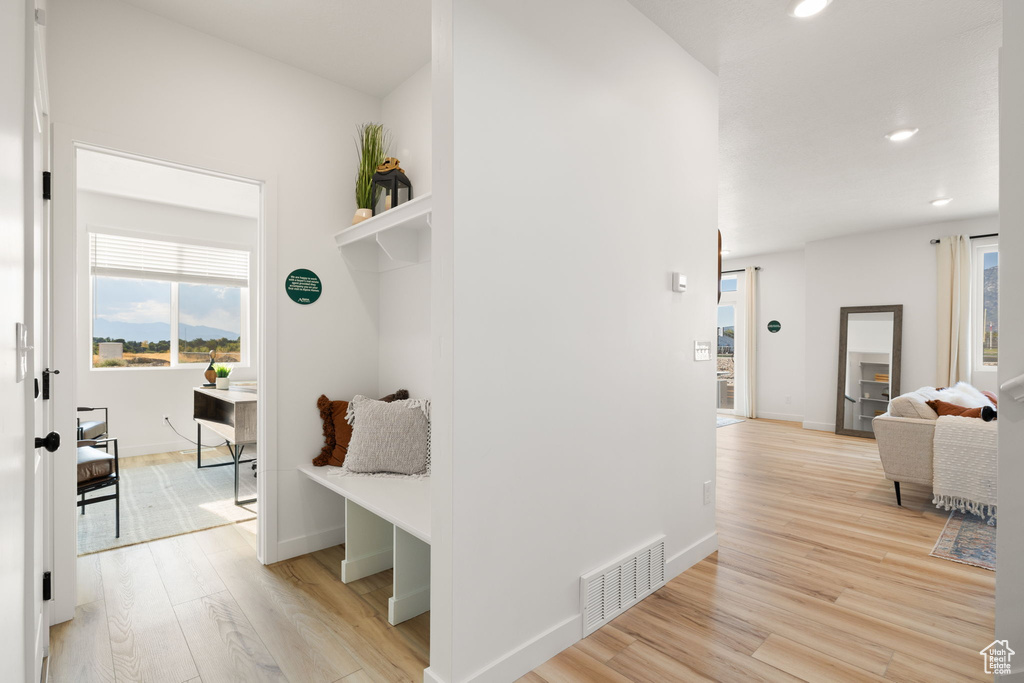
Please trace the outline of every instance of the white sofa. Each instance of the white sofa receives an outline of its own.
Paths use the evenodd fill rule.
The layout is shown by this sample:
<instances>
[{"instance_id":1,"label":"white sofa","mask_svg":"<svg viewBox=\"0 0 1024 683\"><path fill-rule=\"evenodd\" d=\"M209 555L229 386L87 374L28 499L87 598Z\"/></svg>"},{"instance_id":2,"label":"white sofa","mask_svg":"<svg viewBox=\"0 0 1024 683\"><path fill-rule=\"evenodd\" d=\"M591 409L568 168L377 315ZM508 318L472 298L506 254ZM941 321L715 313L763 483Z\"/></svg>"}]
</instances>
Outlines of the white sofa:
<instances>
[{"instance_id":1,"label":"white sofa","mask_svg":"<svg viewBox=\"0 0 1024 683\"><path fill-rule=\"evenodd\" d=\"M886 478L894 482L897 504L901 505L900 482L907 482L931 486L933 479L933 447L935 428L938 415L925 401L940 400L968 407L994 406L989 399L972 386L962 382L949 389L926 387L897 397L890 402L887 413L873 418L872 425ZM989 424L979 419L978 429L991 428Z\"/></svg>"}]
</instances>

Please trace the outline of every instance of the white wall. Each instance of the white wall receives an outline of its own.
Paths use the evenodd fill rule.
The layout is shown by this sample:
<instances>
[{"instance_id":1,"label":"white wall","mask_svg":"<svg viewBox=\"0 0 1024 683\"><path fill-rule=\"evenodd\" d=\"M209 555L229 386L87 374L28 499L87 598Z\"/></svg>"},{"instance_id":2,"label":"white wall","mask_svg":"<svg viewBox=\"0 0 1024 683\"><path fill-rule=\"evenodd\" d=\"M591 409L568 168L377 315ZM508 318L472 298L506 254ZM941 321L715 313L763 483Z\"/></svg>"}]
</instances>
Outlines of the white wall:
<instances>
[{"instance_id":1,"label":"white wall","mask_svg":"<svg viewBox=\"0 0 1024 683\"><path fill-rule=\"evenodd\" d=\"M1000 334L999 381L1004 382L1024 372L1024 228L1024 195L1017 189L1024 185L1024 5L1014 0L1003 0L1003 46L1001 56L1000 97L1000 142L1001 184L1000 273ZM1008 640L1019 654L1024 640L1024 497L1020 494L1024 479L1024 458L1020 457L1024 434L1024 403L1013 402L1007 392L1001 392L999 398L999 523L996 584L996 637ZM1015 675L999 681L1024 681L1024 656L1018 654L1013 660Z\"/></svg>"},{"instance_id":2,"label":"white wall","mask_svg":"<svg viewBox=\"0 0 1024 683\"><path fill-rule=\"evenodd\" d=\"M355 208L352 185L357 166L351 140L356 124L381 118L378 100L127 5L109 0L55 0L48 14L53 122L103 132L143 147L169 149L182 158L206 158L215 169L219 159L232 167L265 168L276 188L277 272L269 276L278 284L295 268L310 268L323 279L323 296L311 307L293 304L279 285L271 289L277 305L277 327L272 332L277 352L277 449L278 535L280 559L339 540L342 516L341 499L296 473L295 467L317 455L322 437L315 401L322 392L331 396L372 395L377 389L377 277L347 270L333 245L332 234L350 223ZM315 363L316 372L302 372L302 363Z\"/></svg>"},{"instance_id":3,"label":"white wall","mask_svg":"<svg viewBox=\"0 0 1024 683\"><path fill-rule=\"evenodd\" d=\"M453 190L454 214L435 212L435 261L454 264L454 336L438 325L436 347L454 350L453 440L449 463L434 470L452 477L452 534L435 533L432 553L451 554L454 574L435 578L443 590L453 590L450 623L433 614L431 630L432 670L441 681L512 680L581 637L579 577L664 533L672 575L716 549L713 505L702 504L702 483L715 477L714 363L693 361L694 340L711 340L715 326L717 194L717 79L625 0L523 1L451 0L454 138L435 142L454 145L453 187L447 189L435 172L438 195ZM690 282L687 294L671 292L671 272L685 272ZM443 244L452 247L451 261L436 252Z\"/></svg>"},{"instance_id":4,"label":"white wall","mask_svg":"<svg viewBox=\"0 0 1024 683\"><path fill-rule=\"evenodd\" d=\"M432 151L431 102L431 66L429 62L382 99L381 106L381 121L393 134L392 156L399 158L402 167L413 186L414 197L429 193L432 189L431 175Z\"/></svg>"},{"instance_id":5,"label":"white wall","mask_svg":"<svg viewBox=\"0 0 1024 683\"><path fill-rule=\"evenodd\" d=\"M840 307L847 306L903 304L902 370L900 392L935 384L936 346L936 250L929 240L953 234L986 234L998 231L998 218L991 216L974 219L936 223L900 229L863 233L808 243L805 250L806 330L805 406L804 427L834 431Z\"/></svg>"},{"instance_id":6,"label":"white wall","mask_svg":"<svg viewBox=\"0 0 1024 683\"><path fill-rule=\"evenodd\" d=\"M258 225L256 219L80 190L77 207L78 231L78 310L77 333L82 353L76 368L77 380L76 396L79 406L108 406L113 436L117 437L121 457L173 451L193 447L163 422L163 415L169 415L172 425L188 439L196 439L195 424L192 419L192 389L205 381L202 376L207 365L169 368L91 369L91 322L88 230L97 228L139 233L164 239L204 240L255 250ZM256 379L256 342L250 338L249 365L236 367L232 374L232 380ZM256 320L255 294L257 282L254 251L250 263L250 320ZM204 444L217 444L220 438L208 431L204 435ZM97 419L103 414L82 414L83 420Z\"/></svg>"},{"instance_id":7,"label":"white wall","mask_svg":"<svg viewBox=\"0 0 1024 683\"><path fill-rule=\"evenodd\" d=\"M757 413L760 418L794 421L802 421L804 406L805 338L805 297L804 254L802 250L731 259L723 262L723 271L752 266L761 266L758 273L757 330ZM781 330L773 334L767 330L767 323L774 319L781 323Z\"/></svg>"},{"instance_id":8,"label":"white wall","mask_svg":"<svg viewBox=\"0 0 1024 683\"><path fill-rule=\"evenodd\" d=\"M431 397L432 360L430 335L431 267L429 261L381 273L379 296L379 395L385 395L399 388L407 388L413 397ZM431 192L432 141L431 136L431 68L429 64L419 70L382 100L381 121L394 135L392 154L398 157L413 186L414 198Z\"/></svg>"}]
</instances>

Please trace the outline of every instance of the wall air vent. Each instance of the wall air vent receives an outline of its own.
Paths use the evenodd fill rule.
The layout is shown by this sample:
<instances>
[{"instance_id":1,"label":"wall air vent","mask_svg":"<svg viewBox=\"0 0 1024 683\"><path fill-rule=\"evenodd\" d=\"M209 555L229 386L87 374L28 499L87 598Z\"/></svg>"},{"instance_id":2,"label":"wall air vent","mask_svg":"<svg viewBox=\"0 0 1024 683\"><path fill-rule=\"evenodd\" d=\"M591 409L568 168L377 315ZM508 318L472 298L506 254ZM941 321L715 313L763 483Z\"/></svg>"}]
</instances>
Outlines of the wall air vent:
<instances>
[{"instance_id":1,"label":"wall air vent","mask_svg":"<svg viewBox=\"0 0 1024 683\"><path fill-rule=\"evenodd\" d=\"M581 577L581 603L583 610L583 637L587 636L665 584L665 557L664 536L606 566L591 572Z\"/></svg>"}]
</instances>

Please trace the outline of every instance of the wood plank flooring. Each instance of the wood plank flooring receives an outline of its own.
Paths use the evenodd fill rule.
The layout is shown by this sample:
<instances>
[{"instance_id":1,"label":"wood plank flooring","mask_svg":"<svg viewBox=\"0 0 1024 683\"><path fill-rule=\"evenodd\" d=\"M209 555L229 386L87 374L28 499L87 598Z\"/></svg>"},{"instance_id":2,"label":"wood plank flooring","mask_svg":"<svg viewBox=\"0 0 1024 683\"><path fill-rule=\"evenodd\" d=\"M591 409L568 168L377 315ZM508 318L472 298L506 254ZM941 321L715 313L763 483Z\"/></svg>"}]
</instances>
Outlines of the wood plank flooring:
<instances>
[{"instance_id":1,"label":"wood plank flooring","mask_svg":"<svg viewBox=\"0 0 1024 683\"><path fill-rule=\"evenodd\" d=\"M904 508L896 507L891 484L883 477L874 442L803 430L797 424L758 420L719 428L717 510L720 550L593 635L540 666L521 680L533 683L709 681L984 681L979 650L993 639L995 573L929 557L947 515L935 510L924 487L904 486ZM50 680L83 682L168 681L250 681L335 682L420 681L428 662L429 614L392 628L386 621L390 571L345 586L337 579L344 548L336 547L264 568L255 558L255 522L246 522L79 558L79 606L74 620L51 629Z\"/></svg>"},{"instance_id":2,"label":"wood plank flooring","mask_svg":"<svg viewBox=\"0 0 1024 683\"><path fill-rule=\"evenodd\" d=\"M928 556L949 515L933 508L927 487L903 485L903 508L896 507L892 484L883 475L874 441L804 430L796 423L752 420L718 429L717 525L721 549L606 626L520 679L525 683L559 683L573 681L879 681L924 682L986 680L978 651L993 640L995 573Z\"/></svg>"},{"instance_id":3,"label":"wood plank flooring","mask_svg":"<svg viewBox=\"0 0 1024 683\"><path fill-rule=\"evenodd\" d=\"M269 566L262 566L255 557L255 520L79 557L79 603L74 620L51 628L50 681L121 683L138 681L206 683L272 681L312 682L419 681L428 663L429 613L394 627L387 623L387 600L391 592L390 571L347 585L338 579L345 548L339 546Z\"/></svg>"}]
</instances>

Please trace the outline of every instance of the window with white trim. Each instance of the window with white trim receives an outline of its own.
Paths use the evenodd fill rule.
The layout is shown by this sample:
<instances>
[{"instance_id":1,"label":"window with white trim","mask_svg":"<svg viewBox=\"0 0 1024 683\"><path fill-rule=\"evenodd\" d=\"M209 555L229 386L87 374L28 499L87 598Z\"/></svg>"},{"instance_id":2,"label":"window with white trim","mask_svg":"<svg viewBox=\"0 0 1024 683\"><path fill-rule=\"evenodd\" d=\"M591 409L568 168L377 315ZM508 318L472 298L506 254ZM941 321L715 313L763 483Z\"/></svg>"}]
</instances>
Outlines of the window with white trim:
<instances>
[{"instance_id":1,"label":"window with white trim","mask_svg":"<svg viewBox=\"0 0 1024 683\"><path fill-rule=\"evenodd\" d=\"M89 237L93 368L173 367L209 363L211 349L219 363L248 364L249 314L249 251L97 232L90 232Z\"/></svg>"},{"instance_id":2,"label":"window with white trim","mask_svg":"<svg viewBox=\"0 0 1024 683\"><path fill-rule=\"evenodd\" d=\"M973 360L973 371L978 372L995 372L998 365L998 348L999 332L998 309L999 264L998 239L994 237L973 239L971 322L971 344Z\"/></svg>"}]
</instances>

